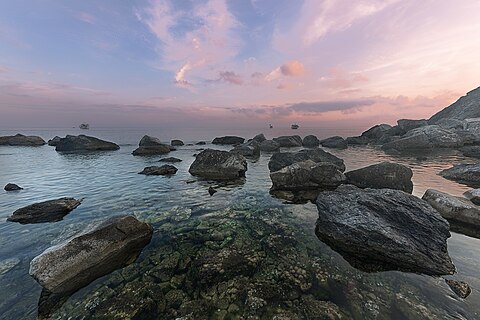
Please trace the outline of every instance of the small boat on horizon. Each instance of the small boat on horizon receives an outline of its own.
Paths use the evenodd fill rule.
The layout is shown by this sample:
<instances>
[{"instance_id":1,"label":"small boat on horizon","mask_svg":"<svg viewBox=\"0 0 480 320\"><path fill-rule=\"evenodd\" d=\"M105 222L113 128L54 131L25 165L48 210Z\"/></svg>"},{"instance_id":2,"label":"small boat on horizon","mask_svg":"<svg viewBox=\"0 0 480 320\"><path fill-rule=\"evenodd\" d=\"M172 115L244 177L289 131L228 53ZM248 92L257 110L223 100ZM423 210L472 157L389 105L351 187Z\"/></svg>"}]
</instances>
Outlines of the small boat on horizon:
<instances>
[{"instance_id":1,"label":"small boat on horizon","mask_svg":"<svg viewBox=\"0 0 480 320\"><path fill-rule=\"evenodd\" d=\"M271 124L269 124L269 128L273 128L273 125Z\"/></svg>"},{"instance_id":2,"label":"small boat on horizon","mask_svg":"<svg viewBox=\"0 0 480 320\"><path fill-rule=\"evenodd\" d=\"M299 127L299 125L297 124L292 124L291 127L291 129L298 129Z\"/></svg>"},{"instance_id":3,"label":"small boat on horizon","mask_svg":"<svg viewBox=\"0 0 480 320\"><path fill-rule=\"evenodd\" d=\"M89 124L87 123L83 123L79 125L79 128L82 129L88 130L89 128Z\"/></svg>"}]
</instances>

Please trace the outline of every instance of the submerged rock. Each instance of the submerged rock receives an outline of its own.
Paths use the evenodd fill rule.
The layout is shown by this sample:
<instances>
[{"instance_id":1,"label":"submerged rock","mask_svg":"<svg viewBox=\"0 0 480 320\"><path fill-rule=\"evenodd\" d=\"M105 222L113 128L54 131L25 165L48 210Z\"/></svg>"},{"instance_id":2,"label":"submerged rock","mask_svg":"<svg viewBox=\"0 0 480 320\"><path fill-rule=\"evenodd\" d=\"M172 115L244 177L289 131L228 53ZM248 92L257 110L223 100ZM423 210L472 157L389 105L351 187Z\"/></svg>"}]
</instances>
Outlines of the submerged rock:
<instances>
[{"instance_id":1,"label":"submerged rock","mask_svg":"<svg viewBox=\"0 0 480 320\"><path fill-rule=\"evenodd\" d=\"M465 299L471 294L471 290L470 286L466 283L462 281L453 280L449 279L444 279L447 284L456 295L463 299Z\"/></svg>"},{"instance_id":2,"label":"submerged rock","mask_svg":"<svg viewBox=\"0 0 480 320\"><path fill-rule=\"evenodd\" d=\"M61 138L56 144L56 151L78 152L91 151L105 151L118 150L120 147L116 144L112 142L102 140L94 137L83 135L75 136L71 135L67 135L65 138Z\"/></svg>"},{"instance_id":3,"label":"submerged rock","mask_svg":"<svg viewBox=\"0 0 480 320\"><path fill-rule=\"evenodd\" d=\"M139 174L150 175L172 175L176 173L178 169L175 167L171 165L164 165L160 166L153 166L145 167L142 172L139 172Z\"/></svg>"},{"instance_id":4,"label":"submerged rock","mask_svg":"<svg viewBox=\"0 0 480 320\"><path fill-rule=\"evenodd\" d=\"M366 271L398 270L423 273L430 275L454 274L455 268L447 252L447 239L450 235L448 222L439 215L427 202L412 195L397 190L385 189L362 189L349 185L339 186L336 191L320 192L316 202L319 213L319 217L316 224L316 233L318 238L340 253L346 260L359 269Z\"/></svg>"},{"instance_id":5,"label":"submerged rock","mask_svg":"<svg viewBox=\"0 0 480 320\"><path fill-rule=\"evenodd\" d=\"M145 135L139 143L139 147L131 153L135 156L139 156L160 155L165 154L176 149L171 146L163 143L157 138Z\"/></svg>"},{"instance_id":6,"label":"submerged rock","mask_svg":"<svg viewBox=\"0 0 480 320\"><path fill-rule=\"evenodd\" d=\"M181 140L175 139L173 140L171 140L171 146L183 146L184 144L185 143Z\"/></svg>"},{"instance_id":7,"label":"submerged rock","mask_svg":"<svg viewBox=\"0 0 480 320\"><path fill-rule=\"evenodd\" d=\"M279 150L280 149L280 145L278 142L271 140L266 140L262 142L259 145L260 150L266 152L275 152Z\"/></svg>"},{"instance_id":8,"label":"submerged rock","mask_svg":"<svg viewBox=\"0 0 480 320\"><path fill-rule=\"evenodd\" d=\"M71 293L87 285L94 280L128 264L134 261L146 245L150 242L153 232L152 227L145 223L139 221L132 216L122 216L109 219L89 230L56 246L49 248L31 261L29 272L43 287L53 293Z\"/></svg>"},{"instance_id":9,"label":"submerged rock","mask_svg":"<svg viewBox=\"0 0 480 320\"><path fill-rule=\"evenodd\" d=\"M182 162L182 160L174 157L166 157L168 158L163 158L158 161L161 162L172 162L170 163Z\"/></svg>"},{"instance_id":10,"label":"submerged rock","mask_svg":"<svg viewBox=\"0 0 480 320\"><path fill-rule=\"evenodd\" d=\"M412 193L413 189L413 184L412 180L413 173L411 169L403 165L389 162L384 162L372 165L345 173L347 178L347 182L361 188L371 188L380 189L384 188L401 190L408 193Z\"/></svg>"},{"instance_id":11,"label":"submerged rock","mask_svg":"<svg viewBox=\"0 0 480 320\"><path fill-rule=\"evenodd\" d=\"M462 164L456 165L449 169L445 169L438 174L447 179L455 181L469 185L473 185L475 186L480 185L480 163L475 164Z\"/></svg>"},{"instance_id":12,"label":"submerged rock","mask_svg":"<svg viewBox=\"0 0 480 320\"><path fill-rule=\"evenodd\" d=\"M320 141L320 144L324 147L338 149L344 149L348 148L348 144L346 140L339 136L334 136Z\"/></svg>"},{"instance_id":13,"label":"submerged rock","mask_svg":"<svg viewBox=\"0 0 480 320\"><path fill-rule=\"evenodd\" d=\"M12 183L7 183L9 184L5 185L4 190L7 191L14 191L23 190L23 188L17 185Z\"/></svg>"},{"instance_id":14,"label":"submerged rock","mask_svg":"<svg viewBox=\"0 0 480 320\"><path fill-rule=\"evenodd\" d=\"M302 150L293 153L285 152L274 153L271 157L268 165L270 172L277 171L285 167L297 162L302 162L307 160L311 160L315 162L327 162L335 164L342 172L345 171L345 165L343 160L319 148L314 149Z\"/></svg>"},{"instance_id":15,"label":"submerged rock","mask_svg":"<svg viewBox=\"0 0 480 320\"><path fill-rule=\"evenodd\" d=\"M212 144L227 145L233 145L242 144L245 140L244 138L236 136L225 136L221 137L216 137L212 142Z\"/></svg>"},{"instance_id":16,"label":"submerged rock","mask_svg":"<svg viewBox=\"0 0 480 320\"><path fill-rule=\"evenodd\" d=\"M231 180L245 177L245 173L247 170L247 163L245 157L239 154L225 151L206 149L198 154L189 169L190 174L208 179L217 180Z\"/></svg>"},{"instance_id":17,"label":"submerged rock","mask_svg":"<svg viewBox=\"0 0 480 320\"><path fill-rule=\"evenodd\" d=\"M282 136L275 138L273 138L273 140L280 144L281 147L289 148L292 147L302 147L302 141L301 137L297 135L292 135L294 136Z\"/></svg>"},{"instance_id":18,"label":"submerged rock","mask_svg":"<svg viewBox=\"0 0 480 320\"><path fill-rule=\"evenodd\" d=\"M314 135L308 135L303 138L302 144L304 147L311 148L318 147L320 144L320 142L318 138Z\"/></svg>"},{"instance_id":19,"label":"submerged rock","mask_svg":"<svg viewBox=\"0 0 480 320\"><path fill-rule=\"evenodd\" d=\"M35 223L52 222L60 221L66 215L81 204L81 200L77 200L73 198L64 197L64 198L55 199L33 204L16 210L11 216L7 218L7 221L16 222L23 224Z\"/></svg>"},{"instance_id":20,"label":"submerged rock","mask_svg":"<svg viewBox=\"0 0 480 320\"><path fill-rule=\"evenodd\" d=\"M249 141L251 142L244 143L237 146L229 152L240 154L248 158L258 158L260 155L260 147L258 142L254 141Z\"/></svg>"},{"instance_id":21,"label":"submerged rock","mask_svg":"<svg viewBox=\"0 0 480 320\"><path fill-rule=\"evenodd\" d=\"M41 137L35 136L26 136L21 134L17 134L14 136L1 136L0 139L0 145L17 146L41 146L46 144L46 143Z\"/></svg>"},{"instance_id":22,"label":"submerged rock","mask_svg":"<svg viewBox=\"0 0 480 320\"><path fill-rule=\"evenodd\" d=\"M56 136L55 137L49 140L47 141L49 142L47 142L49 146L55 146L60 142L61 138L62 137Z\"/></svg>"},{"instance_id":23,"label":"submerged rock","mask_svg":"<svg viewBox=\"0 0 480 320\"><path fill-rule=\"evenodd\" d=\"M270 177L273 183L272 190L289 190L293 191L315 189L333 189L345 182L346 178L338 167L332 163L324 162L316 162L310 160L299 162L285 167L277 171L270 173Z\"/></svg>"},{"instance_id":24,"label":"submerged rock","mask_svg":"<svg viewBox=\"0 0 480 320\"><path fill-rule=\"evenodd\" d=\"M476 205L480 205L480 189L474 189L464 193L463 195L474 204Z\"/></svg>"}]
</instances>

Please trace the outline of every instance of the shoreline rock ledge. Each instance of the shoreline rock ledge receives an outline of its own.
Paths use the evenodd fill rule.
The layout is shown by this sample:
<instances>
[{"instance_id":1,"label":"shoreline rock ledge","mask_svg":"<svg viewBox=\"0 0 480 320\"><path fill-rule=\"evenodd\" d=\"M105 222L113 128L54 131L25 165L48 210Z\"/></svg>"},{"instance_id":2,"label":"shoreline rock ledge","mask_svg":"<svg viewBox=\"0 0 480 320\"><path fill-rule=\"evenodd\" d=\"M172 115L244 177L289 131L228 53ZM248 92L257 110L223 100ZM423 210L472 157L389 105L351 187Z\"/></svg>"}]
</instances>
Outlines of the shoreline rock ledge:
<instances>
[{"instance_id":1,"label":"shoreline rock ledge","mask_svg":"<svg viewBox=\"0 0 480 320\"><path fill-rule=\"evenodd\" d=\"M448 254L446 240L450 237L449 224L444 218L425 201L414 196L398 190L384 189L360 189L351 185L342 185L334 191L321 192L316 201L319 217L317 221L315 231L318 238L340 254L353 266L361 270L369 272L397 270L435 275L454 274L455 268Z\"/></svg>"},{"instance_id":2,"label":"shoreline rock ledge","mask_svg":"<svg viewBox=\"0 0 480 320\"><path fill-rule=\"evenodd\" d=\"M47 222L54 222L61 221L63 217L79 206L82 201L72 198L65 197L63 198L55 199L33 204L16 210L11 216L7 218L7 221L14 222L18 222L21 224L40 223Z\"/></svg>"},{"instance_id":3,"label":"shoreline rock ledge","mask_svg":"<svg viewBox=\"0 0 480 320\"><path fill-rule=\"evenodd\" d=\"M151 240L153 233L153 228L149 225L139 221L132 216L120 216L111 218L93 228L58 245L47 249L31 261L29 274L43 287L53 293L72 293L87 285L96 279L112 272L129 264L137 258L143 249Z\"/></svg>"}]
</instances>

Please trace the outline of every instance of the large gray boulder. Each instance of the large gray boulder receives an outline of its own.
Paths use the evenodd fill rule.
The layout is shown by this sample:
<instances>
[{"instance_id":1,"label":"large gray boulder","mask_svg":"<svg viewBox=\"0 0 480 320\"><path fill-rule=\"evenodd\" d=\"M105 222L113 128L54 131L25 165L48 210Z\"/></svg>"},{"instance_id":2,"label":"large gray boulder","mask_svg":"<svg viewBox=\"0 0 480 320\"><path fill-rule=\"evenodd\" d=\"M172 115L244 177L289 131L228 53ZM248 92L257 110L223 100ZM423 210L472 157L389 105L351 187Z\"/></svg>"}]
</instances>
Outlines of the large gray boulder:
<instances>
[{"instance_id":1,"label":"large gray boulder","mask_svg":"<svg viewBox=\"0 0 480 320\"><path fill-rule=\"evenodd\" d=\"M240 154L248 158L258 158L260 155L260 147L259 143L253 140L252 141L238 145L231 150L230 152Z\"/></svg>"},{"instance_id":2,"label":"large gray boulder","mask_svg":"<svg viewBox=\"0 0 480 320\"><path fill-rule=\"evenodd\" d=\"M47 142L49 146L55 146L61 141L61 137L57 136L55 136L55 137L49 140L47 141L49 142Z\"/></svg>"},{"instance_id":3,"label":"large gray boulder","mask_svg":"<svg viewBox=\"0 0 480 320\"><path fill-rule=\"evenodd\" d=\"M171 146L163 143L157 138L146 135L139 141L139 147L131 153L136 156L141 156L160 155L168 153L176 149Z\"/></svg>"},{"instance_id":4,"label":"large gray boulder","mask_svg":"<svg viewBox=\"0 0 480 320\"><path fill-rule=\"evenodd\" d=\"M398 127L405 133L411 130L421 127L427 126L428 124L427 120L425 119L418 120L406 119L401 119L397 121Z\"/></svg>"},{"instance_id":5,"label":"large gray boulder","mask_svg":"<svg viewBox=\"0 0 480 320\"><path fill-rule=\"evenodd\" d=\"M184 144L184 142L182 140L174 139L172 140L171 141L171 146L183 146Z\"/></svg>"},{"instance_id":6,"label":"large gray boulder","mask_svg":"<svg viewBox=\"0 0 480 320\"><path fill-rule=\"evenodd\" d=\"M262 142L267 140L263 133L259 133L261 134L257 134L252 140L257 142L258 143L262 143Z\"/></svg>"},{"instance_id":7,"label":"large gray boulder","mask_svg":"<svg viewBox=\"0 0 480 320\"><path fill-rule=\"evenodd\" d=\"M447 252L447 240L450 236L448 222L437 213L427 202L414 196L398 190L384 189L362 189L349 185L342 185L334 191L320 192L316 202L319 214L315 230L318 238L338 252L355 267L368 272L374 271L397 270L435 275L454 274L455 268Z\"/></svg>"},{"instance_id":8,"label":"large gray boulder","mask_svg":"<svg viewBox=\"0 0 480 320\"><path fill-rule=\"evenodd\" d=\"M280 145L278 142L271 140L264 140L266 141L262 141L259 145L260 150L264 152L276 152L280 149Z\"/></svg>"},{"instance_id":9,"label":"large gray boulder","mask_svg":"<svg viewBox=\"0 0 480 320\"><path fill-rule=\"evenodd\" d=\"M167 165L157 166L152 166L146 167L138 174L151 175L172 175L176 173L178 169L174 166L165 164Z\"/></svg>"},{"instance_id":10,"label":"large gray boulder","mask_svg":"<svg viewBox=\"0 0 480 320\"><path fill-rule=\"evenodd\" d=\"M288 152L282 152L274 153L271 157L268 165L270 172L278 171L279 170L294 163L306 161L307 160L311 160L315 162L327 162L335 164L342 172L345 171L345 165L343 160L319 148L314 149L308 149L290 153Z\"/></svg>"},{"instance_id":11,"label":"large gray boulder","mask_svg":"<svg viewBox=\"0 0 480 320\"><path fill-rule=\"evenodd\" d=\"M350 145L365 145L369 144L370 141L371 140L366 137L360 136L357 136L353 137L347 137L346 140L347 144Z\"/></svg>"},{"instance_id":12,"label":"large gray boulder","mask_svg":"<svg viewBox=\"0 0 480 320\"><path fill-rule=\"evenodd\" d=\"M55 199L33 204L16 210L11 216L7 218L7 221L16 222L23 224L37 223L50 222L54 222L62 220L64 216L80 205L82 201L72 198L65 197L63 198Z\"/></svg>"},{"instance_id":13,"label":"large gray boulder","mask_svg":"<svg viewBox=\"0 0 480 320\"><path fill-rule=\"evenodd\" d=\"M31 261L29 273L46 289L53 293L72 293L98 278L127 265L135 260L146 245L150 242L153 232L152 227L145 223L139 221L131 215L111 218L73 238L53 247L49 248Z\"/></svg>"},{"instance_id":14,"label":"large gray boulder","mask_svg":"<svg viewBox=\"0 0 480 320\"><path fill-rule=\"evenodd\" d=\"M302 141L302 145L305 147L310 148L318 147L320 144L320 142L318 138L314 135L308 135L304 137Z\"/></svg>"},{"instance_id":15,"label":"large gray boulder","mask_svg":"<svg viewBox=\"0 0 480 320\"><path fill-rule=\"evenodd\" d=\"M98 138L84 135L75 136L71 135L67 135L65 138L61 138L60 140L56 142L56 146L55 150L63 152L78 152L101 151L107 151L118 150L120 147L115 143L99 139Z\"/></svg>"},{"instance_id":16,"label":"large gray boulder","mask_svg":"<svg viewBox=\"0 0 480 320\"><path fill-rule=\"evenodd\" d=\"M289 148L292 147L301 147L302 145L302 141L301 137L297 135L292 135L294 136L282 136L275 138L273 138L273 140L279 143L281 147Z\"/></svg>"},{"instance_id":17,"label":"large gray boulder","mask_svg":"<svg viewBox=\"0 0 480 320\"><path fill-rule=\"evenodd\" d=\"M333 189L337 187L345 181L345 176L336 165L326 162L316 162L309 160L302 162L298 162L283 168L278 171L272 172L269 174L273 184L272 190L288 190L293 191L315 189Z\"/></svg>"},{"instance_id":18,"label":"large gray boulder","mask_svg":"<svg viewBox=\"0 0 480 320\"><path fill-rule=\"evenodd\" d=\"M339 136L335 136L325 139L321 140L320 143L323 147L325 147L335 149L344 149L348 148L348 144L346 140L343 138Z\"/></svg>"},{"instance_id":19,"label":"large gray boulder","mask_svg":"<svg viewBox=\"0 0 480 320\"><path fill-rule=\"evenodd\" d=\"M462 97L454 103L432 116L428 121L431 124L435 124L439 123L442 119L449 119L464 120L470 118L480 118L480 87L467 93L467 95Z\"/></svg>"},{"instance_id":20,"label":"large gray boulder","mask_svg":"<svg viewBox=\"0 0 480 320\"><path fill-rule=\"evenodd\" d=\"M41 137L35 136L26 136L21 134L17 134L14 136L1 136L0 139L0 146L2 145L15 146L41 146L46 144L46 143Z\"/></svg>"},{"instance_id":21,"label":"large gray boulder","mask_svg":"<svg viewBox=\"0 0 480 320\"><path fill-rule=\"evenodd\" d=\"M382 189L384 188L401 190L408 193L412 193L413 189L413 184L412 180L413 173L411 169L404 165L388 162L383 162L345 173L347 178L347 182L361 188L367 188Z\"/></svg>"},{"instance_id":22,"label":"large gray boulder","mask_svg":"<svg viewBox=\"0 0 480 320\"><path fill-rule=\"evenodd\" d=\"M216 137L212 142L212 144L225 145L237 145L242 144L245 140L244 138L236 136L225 136L221 137Z\"/></svg>"},{"instance_id":23,"label":"large gray boulder","mask_svg":"<svg viewBox=\"0 0 480 320\"><path fill-rule=\"evenodd\" d=\"M370 140L375 140L381 138L385 133L386 132L392 128L392 126L388 124L379 124L381 125L376 125L362 133L361 136Z\"/></svg>"},{"instance_id":24,"label":"large gray boulder","mask_svg":"<svg viewBox=\"0 0 480 320\"><path fill-rule=\"evenodd\" d=\"M460 149L464 156L476 158L480 158L480 146L465 146Z\"/></svg>"},{"instance_id":25,"label":"large gray boulder","mask_svg":"<svg viewBox=\"0 0 480 320\"><path fill-rule=\"evenodd\" d=\"M476 186L480 186L480 162L475 164L461 164L451 167L453 168L445 169L438 174L447 179L470 185Z\"/></svg>"},{"instance_id":26,"label":"large gray boulder","mask_svg":"<svg viewBox=\"0 0 480 320\"><path fill-rule=\"evenodd\" d=\"M247 170L247 163L245 157L240 154L223 151L207 149L198 154L189 169L190 174L208 179L217 180L231 180L245 177L245 173Z\"/></svg>"}]
</instances>

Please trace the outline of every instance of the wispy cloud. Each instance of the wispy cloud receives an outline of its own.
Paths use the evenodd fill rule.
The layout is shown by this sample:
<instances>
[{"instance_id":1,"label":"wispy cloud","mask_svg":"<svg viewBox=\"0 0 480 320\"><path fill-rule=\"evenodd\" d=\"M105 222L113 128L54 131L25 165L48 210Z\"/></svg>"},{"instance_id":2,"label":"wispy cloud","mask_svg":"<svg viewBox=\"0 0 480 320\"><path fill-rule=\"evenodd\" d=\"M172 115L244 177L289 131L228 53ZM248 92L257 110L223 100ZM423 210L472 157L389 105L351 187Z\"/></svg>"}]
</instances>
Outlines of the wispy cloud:
<instances>
[{"instance_id":1,"label":"wispy cloud","mask_svg":"<svg viewBox=\"0 0 480 320\"><path fill-rule=\"evenodd\" d=\"M75 17L78 19L78 20L91 25L95 25L97 22L97 20L95 16L89 13L85 12L78 12Z\"/></svg>"}]
</instances>

